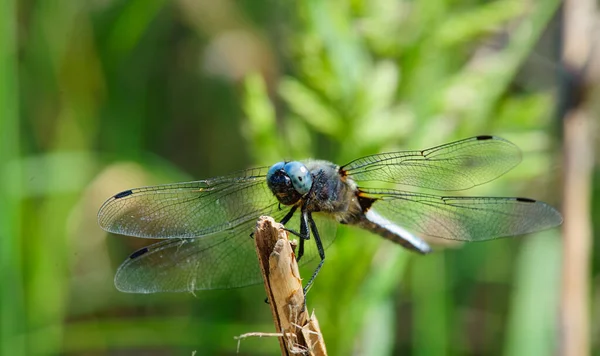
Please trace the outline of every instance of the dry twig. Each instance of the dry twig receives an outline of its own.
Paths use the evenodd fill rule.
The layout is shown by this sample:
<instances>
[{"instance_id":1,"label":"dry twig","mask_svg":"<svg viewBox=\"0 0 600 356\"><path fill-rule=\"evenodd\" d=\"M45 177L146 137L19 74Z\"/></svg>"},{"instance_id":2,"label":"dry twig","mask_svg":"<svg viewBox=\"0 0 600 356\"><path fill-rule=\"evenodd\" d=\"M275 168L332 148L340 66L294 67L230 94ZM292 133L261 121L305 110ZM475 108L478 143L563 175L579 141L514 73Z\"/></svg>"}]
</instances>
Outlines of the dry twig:
<instances>
[{"instance_id":1,"label":"dry twig","mask_svg":"<svg viewBox=\"0 0 600 356\"><path fill-rule=\"evenodd\" d=\"M319 356L327 354L325 346L314 311L310 318L306 308L302 282L292 247L287 234L282 225L277 223L271 217L261 217L258 221L254 237L266 291L274 322L279 338L282 355L302 354Z\"/></svg>"},{"instance_id":2,"label":"dry twig","mask_svg":"<svg viewBox=\"0 0 600 356\"><path fill-rule=\"evenodd\" d=\"M594 124L595 111L599 108L592 103L597 102L597 88L600 81L599 64L600 56L598 36L597 3L593 0L566 0L563 6L563 46L562 61L567 73L571 75L564 82L563 94L567 97L562 108L564 127L564 170L563 213L564 217L563 236L562 288L560 318L561 326L561 355L570 356L588 355L590 351L590 334L589 287L591 258L593 249L591 213L591 193L593 166L593 132L597 129Z\"/></svg>"}]
</instances>

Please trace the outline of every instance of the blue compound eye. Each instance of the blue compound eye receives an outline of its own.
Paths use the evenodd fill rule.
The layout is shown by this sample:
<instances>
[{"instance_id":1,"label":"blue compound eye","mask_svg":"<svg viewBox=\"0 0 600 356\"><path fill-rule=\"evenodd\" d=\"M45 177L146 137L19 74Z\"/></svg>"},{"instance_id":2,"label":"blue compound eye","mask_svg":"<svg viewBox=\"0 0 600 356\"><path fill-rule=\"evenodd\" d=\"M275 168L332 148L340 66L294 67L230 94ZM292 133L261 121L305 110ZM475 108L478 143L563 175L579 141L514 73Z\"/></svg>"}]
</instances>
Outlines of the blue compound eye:
<instances>
[{"instance_id":1,"label":"blue compound eye","mask_svg":"<svg viewBox=\"0 0 600 356\"><path fill-rule=\"evenodd\" d=\"M276 173L284 168L285 164L284 162L278 162L270 167L267 173L267 181L271 181Z\"/></svg>"},{"instance_id":2,"label":"blue compound eye","mask_svg":"<svg viewBox=\"0 0 600 356\"><path fill-rule=\"evenodd\" d=\"M290 178L293 186L297 192L303 195L307 193L310 189L312 185L312 177L305 165L296 161L285 164L284 169L287 174Z\"/></svg>"}]
</instances>

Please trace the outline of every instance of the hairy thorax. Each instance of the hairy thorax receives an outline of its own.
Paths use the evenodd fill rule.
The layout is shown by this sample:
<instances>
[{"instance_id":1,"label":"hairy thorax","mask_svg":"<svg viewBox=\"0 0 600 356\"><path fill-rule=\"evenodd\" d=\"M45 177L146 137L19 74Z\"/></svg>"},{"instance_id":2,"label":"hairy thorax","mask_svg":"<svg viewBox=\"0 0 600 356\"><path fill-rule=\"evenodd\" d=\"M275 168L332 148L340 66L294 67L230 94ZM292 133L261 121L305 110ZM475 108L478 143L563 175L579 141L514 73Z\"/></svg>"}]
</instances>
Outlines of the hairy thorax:
<instances>
[{"instance_id":1,"label":"hairy thorax","mask_svg":"<svg viewBox=\"0 0 600 356\"><path fill-rule=\"evenodd\" d=\"M308 211L315 212L320 212L332 215L338 222L346 224L350 224L354 222L362 212L357 195L357 189L356 185L352 179L348 177L340 175L338 166L330 162L324 161L313 160L303 162L311 173L313 177L313 185L306 202L306 207Z\"/></svg>"}]
</instances>

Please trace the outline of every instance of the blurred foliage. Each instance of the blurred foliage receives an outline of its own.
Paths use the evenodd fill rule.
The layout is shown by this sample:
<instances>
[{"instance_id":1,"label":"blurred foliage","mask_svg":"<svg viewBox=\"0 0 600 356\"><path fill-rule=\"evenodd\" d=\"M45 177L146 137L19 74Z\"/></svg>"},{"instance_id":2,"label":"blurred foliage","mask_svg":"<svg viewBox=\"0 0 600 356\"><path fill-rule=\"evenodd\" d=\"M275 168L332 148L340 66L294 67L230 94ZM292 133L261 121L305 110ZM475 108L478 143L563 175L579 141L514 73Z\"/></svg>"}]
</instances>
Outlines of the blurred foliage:
<instances>
[{"instance_id":1,"label":"blurred foliage","mask_svg":"<svg viewBox=\"0 0 600 356\"><path fill-rule=\"evenodd\" d=\"M281 2L185 0L171 1L8 1L2 16L0 36L0 182L0 263L3 282L0 286L0 354L191 354L236 354L235 335L255 331L274 331L262 287L183 294L128 295L117 292L111 282L117 266L134 250L147 242L105 234L96 224L96 213L103 200L125 188L216 176L256 165L267 165L285 158L317 157L342 164L358 156L391 150L424 148L478 134L497 134L514 142L524 150L524 163L497 181L467 192L471 195L524 195L558 204L557 124L553 120L556 87L551 78L557 69L546 63L530 64L533 52L553 53L558 43L550 25L560 3L556 0L519 1L375 0ZM330 355L547 355L557 352L557 308L561 243L558 228L521 239L506 239L442 250L423 259L359 230L342 227L307 301L317 311ZM277 354L279 345L272 339L243 340L240 354Z\"/></svg>"}]
</instances>

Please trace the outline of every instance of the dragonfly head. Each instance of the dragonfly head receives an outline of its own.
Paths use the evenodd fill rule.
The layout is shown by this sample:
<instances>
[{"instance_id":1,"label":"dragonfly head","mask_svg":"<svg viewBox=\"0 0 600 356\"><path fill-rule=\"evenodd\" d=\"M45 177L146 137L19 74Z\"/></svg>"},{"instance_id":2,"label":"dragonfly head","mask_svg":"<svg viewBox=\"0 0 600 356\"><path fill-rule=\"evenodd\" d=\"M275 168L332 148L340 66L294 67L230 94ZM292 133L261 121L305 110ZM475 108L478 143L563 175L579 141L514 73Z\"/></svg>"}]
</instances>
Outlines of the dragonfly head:
<instances>
[{"instance_id":1,"label":"dragonfly head","mask_svg":"<svg viewBox=\"0 0 600 356\"><path fill-rule=\"evenodd\" d=\"M279 162L271 166L267 174L267 184L280 203L287 205L295 204L299 200L312 188L312 177L305 165L297 161L290 162Z\"/></svg>"}]
</instances>

